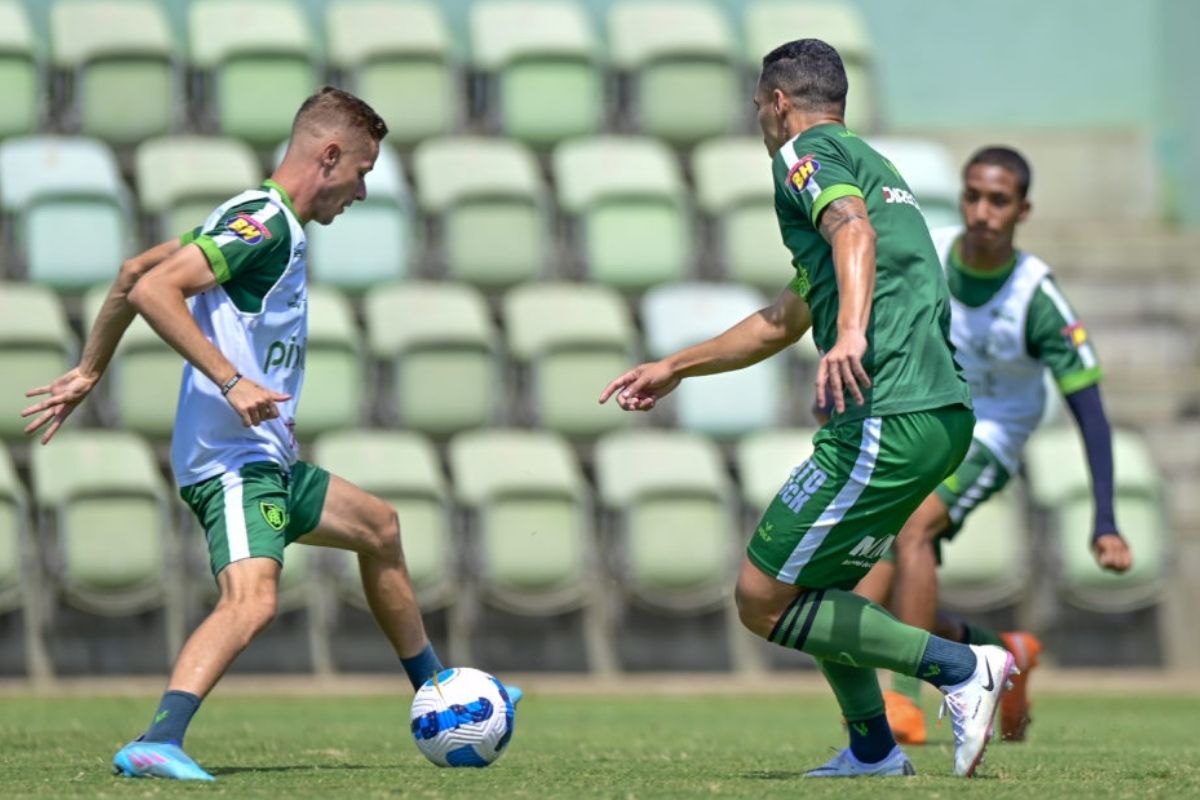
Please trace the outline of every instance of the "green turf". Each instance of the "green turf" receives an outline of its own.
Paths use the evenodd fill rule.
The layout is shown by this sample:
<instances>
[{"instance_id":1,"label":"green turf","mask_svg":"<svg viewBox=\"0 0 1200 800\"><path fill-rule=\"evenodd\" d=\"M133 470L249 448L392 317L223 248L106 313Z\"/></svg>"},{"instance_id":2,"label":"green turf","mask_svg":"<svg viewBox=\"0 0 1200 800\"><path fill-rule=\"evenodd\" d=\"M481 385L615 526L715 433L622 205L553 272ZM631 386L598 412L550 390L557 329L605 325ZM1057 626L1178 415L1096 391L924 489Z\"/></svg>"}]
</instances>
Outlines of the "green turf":
<instances>
[{"instance_id":1,"label":"green turf","mask_svg":"<svg viewBox=\"0 0 1200 800\"><path fill-rule=\"evenodd\" d=\"M512 750L487 770L443 770L430 765L417 753L407 731L407 697L250 698L218 695L202 707L187 741L189 751L219 778L217 784L185 784L113 778L108 771L111 754L152 714L154 699L0 699L0 797L112 797L211 796L289 800L302 797L547 798L851 798L907 797L1088 798L1200 797L1200 698L1065 696L1040 696L1029 743L993 745L977 779L966 781L953 777L949 727L931 728L931 745L909 749L919 775L912 779L800 782L801 771L826 759L843 738L831 700L813 695L688 697L530 696L519 706Z\"/></svg>"}]
</instances>

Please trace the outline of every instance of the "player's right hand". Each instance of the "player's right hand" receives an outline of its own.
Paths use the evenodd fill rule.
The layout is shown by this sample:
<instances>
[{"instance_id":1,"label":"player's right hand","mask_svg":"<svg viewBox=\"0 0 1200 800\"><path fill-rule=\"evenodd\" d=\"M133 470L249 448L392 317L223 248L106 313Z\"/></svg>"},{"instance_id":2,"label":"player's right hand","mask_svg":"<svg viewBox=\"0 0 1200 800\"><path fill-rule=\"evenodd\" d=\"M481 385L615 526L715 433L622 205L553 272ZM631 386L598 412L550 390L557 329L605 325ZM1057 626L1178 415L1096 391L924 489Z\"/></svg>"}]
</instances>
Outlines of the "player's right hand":
<instances>
[{"instance_id":1,"label":"player's right hand","mask_svg":"<svg viewBox=\"0 0 1200 800\"><path fill-rule=\"evenodd\" d=\"M280 413L275 403L288 401L291 396L274 391L243 377L233 387L226 396L226 400L241 419L245 427L257 426L263 422L278 418Z\"/></svg>"},{"instance_id":2,"label":"player's right hand","mask_svg":"<svg viewBox=\"0 0 1200 800\"><path fill-rule=\"evenodd\" d=\"M46 395L50 397L25 408L21 413L22 418L39 415L25 426L24 433L30 435L49 423L41 439L43 445L47 444L74 410L92 390L99 379L98 375L84 374L79 367L75 367L48 385L28 390L25 394L26 398Z\"/></svg>"},{"instance_id":3,"label":"player's right hand","mask_svg":"<svg viewBox=\"0 0 1200 800\"><path fill-rule=\"evenodd\" d=\"M652 409L658 400L668 394L679 385L682 379L676 375L669 365L663 361L643 363L628 371L608 384L599 397L599 403L603 404L616 393L617 404L623 409L634 411L647 411Z\"/></svg>"}]
</instances>

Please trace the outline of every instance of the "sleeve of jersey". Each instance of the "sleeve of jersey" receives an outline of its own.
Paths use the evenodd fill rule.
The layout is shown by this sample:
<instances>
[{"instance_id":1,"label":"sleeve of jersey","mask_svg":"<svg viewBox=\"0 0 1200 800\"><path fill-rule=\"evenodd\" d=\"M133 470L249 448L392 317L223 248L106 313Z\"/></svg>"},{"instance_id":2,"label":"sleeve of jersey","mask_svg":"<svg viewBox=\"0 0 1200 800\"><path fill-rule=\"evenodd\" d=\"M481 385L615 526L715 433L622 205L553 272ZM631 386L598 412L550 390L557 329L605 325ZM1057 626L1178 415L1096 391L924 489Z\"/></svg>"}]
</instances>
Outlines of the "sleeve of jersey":
<instances>
[{"instance_id":1,"label":"sleeve of jersey","mask_svg":"<svg viewBox=\"0 0 1200 800\"><path fill-rule=\"evenodd\" d=\"M794 141L785 144L774 159L773 172L780 193L800 207L815 228L823 210L833 201L846 196L864 197L848 160L843 153L831 144L819 139L807 144Z\"/></svg>"},{"instance_id":2,"label":"sleeve of jersey","mask_svg":"<svg viewBox=\"0 0 1200 800\"><path fill-rule=\"evenodd\" d=\"M218 284L226 283L238 275L253 270L258 265L288 257L290 229L282 212L271 203L253 203L232 208L217 226L195 237L194 241L205 254Z\"/></svg>"},{"instance_id":3,"label":"sleeve of jersey","mask_svg":"<svg viewBox=\"0 0 1200 800\"><path fill-rule=\"evenodd\" d=\"M185 246L194 242L204 233L202 225L191 230L187 231L180 235L179 240L181 246Z\"/></svg>"},{"instance_id":4,"label":"sleeve of jersey","mask_svg":"<svg viewBox=\"0 0 1200 800\"><path fill-rule=\"evenodd\" d=\"M1028 349L1031 355L1037 358L1050 369L1062 393L1067 395L1098 383L1103 375L1096 353L1086 328L1051 277L1041 283L1030 304L1026 328Z\"/></svg>"}]
</instances>

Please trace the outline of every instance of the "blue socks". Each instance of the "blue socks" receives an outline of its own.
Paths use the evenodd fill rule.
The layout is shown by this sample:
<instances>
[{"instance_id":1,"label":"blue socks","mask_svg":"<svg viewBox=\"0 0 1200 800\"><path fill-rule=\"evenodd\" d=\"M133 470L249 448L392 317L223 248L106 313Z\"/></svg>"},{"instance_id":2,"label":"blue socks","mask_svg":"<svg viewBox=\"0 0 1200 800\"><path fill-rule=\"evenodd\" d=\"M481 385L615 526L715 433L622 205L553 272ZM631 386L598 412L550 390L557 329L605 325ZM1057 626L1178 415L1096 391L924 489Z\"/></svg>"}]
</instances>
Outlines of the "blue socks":
<instances>
[{"instance_id":1,"label":"blue socks","mask_svg":"<svg viewBox=\"0 0 1200 800\"><path fill-rule=\"evenodd\" d=\"M862 763L876 763L884 759L897 744L887 722L885 713L869 719L847 723L850 739L850 751Z\"/></svg>"},{"instance_id":2,"label":"blue socks","mask_svg":"<svg viewBox=\"0 0 1200 800\"><path fill-rule=\"evenodd\" d=\"M917 677L930 683L936 687L951 686L962 683L970 678L975 671L977 660L975 653L967 645L954 642L931 635L919 665Z\"/></svg>"},{"instance_id":3,"label":"blue socks","mask_svg":"<svg viewBox=\"0 0 1200 800\"><path fill-rule=\"evenodd\" d=\"M418 689L426 680L444 669L431 644L427 644L421 652L414 656L400 659L402 665L414 689Z\"/></svg>"},{"instance_id":4,"label":"blue socks","mask_svg":"<svg viewBox=\"0 0 1200 800\"><path fill-rule=\"evenodd\" d=\"M170 690L165 693L153 718L151 726L142 737L142 741L170 743L181 747L187 727L202 701L195 695L187 692Z\"/></svg>"}]
</instances>

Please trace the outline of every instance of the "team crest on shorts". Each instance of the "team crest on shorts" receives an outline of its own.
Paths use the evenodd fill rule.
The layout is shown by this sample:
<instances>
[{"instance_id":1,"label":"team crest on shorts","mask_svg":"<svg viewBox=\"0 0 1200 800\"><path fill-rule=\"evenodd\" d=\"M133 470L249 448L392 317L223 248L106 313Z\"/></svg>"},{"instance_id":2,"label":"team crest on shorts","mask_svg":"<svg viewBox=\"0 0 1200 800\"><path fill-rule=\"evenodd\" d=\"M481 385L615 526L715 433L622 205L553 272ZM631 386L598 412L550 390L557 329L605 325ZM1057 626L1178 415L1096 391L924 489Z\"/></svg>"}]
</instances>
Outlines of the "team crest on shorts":
<instances>
[{"instance_id":1,"label":"team crest on shorts","mask_svg":"<svg viewBox=\"0 0 1200 800\"><path fill-rule=\"evenodd\" d=\"M814 154L807 154L790 168L787 178L787 182L796 192L803 192L811 179L821 168L820 162L815 159Z\"/></svg>"},{"instance_id":2,"label":"team crest on shorts","mask_svg":"<svg viewBox=\"0 0 1200 800\"><path fill-rule=\"evenodd\" d=\"M240 212L224 220L224 224L227 231L238 237L244 244L255 245L262 241L271 238L271 234L266 225L256 219L251 215L244 212Z\"/></svg>"},{"instance_id":3,"label":"team crest on shorts","mask_svg":"<svg viewBox=\"0 0 1200 800\"><path fill-rule=\"evenodd\" d=\"M287 513L283 508L273 503L264 501L260 501L259 506L264 519L270 528L276 531L282 531L287 523Z\"/></svg>"}]
</instances>

